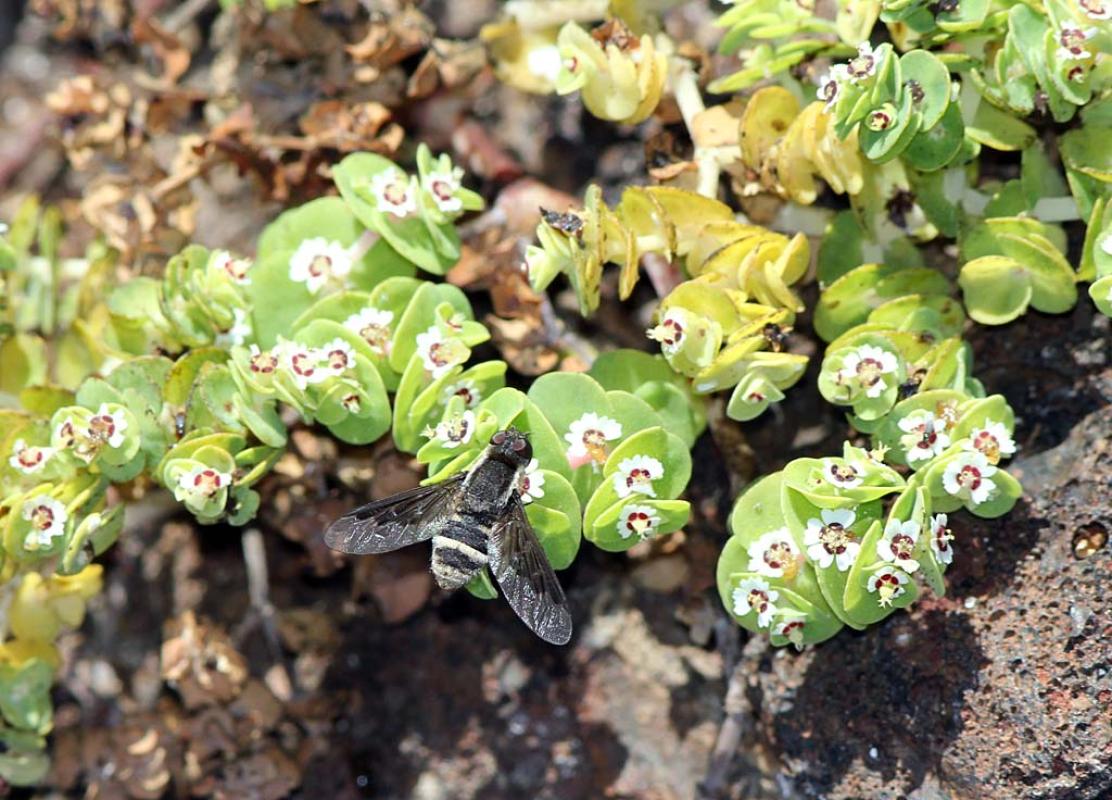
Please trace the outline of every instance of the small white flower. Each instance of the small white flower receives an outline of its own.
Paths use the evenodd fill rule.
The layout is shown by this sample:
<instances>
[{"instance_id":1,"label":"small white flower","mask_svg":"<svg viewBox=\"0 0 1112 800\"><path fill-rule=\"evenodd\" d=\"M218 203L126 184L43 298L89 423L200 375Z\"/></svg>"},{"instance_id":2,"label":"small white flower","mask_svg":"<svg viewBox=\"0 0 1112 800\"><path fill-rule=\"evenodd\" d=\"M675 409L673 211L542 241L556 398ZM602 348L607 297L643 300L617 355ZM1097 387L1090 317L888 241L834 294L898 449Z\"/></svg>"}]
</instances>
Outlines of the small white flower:
<instances>
[{"instance_id":1,"label":"small white flower","mask_svg":"<svg viewBox=\"0 0 1112 800\"><path fill-rule=\"evenodd\" d=\"M64 535L64 530L68 515L64 504L46 494L39 494L24 502L21 517L31 523L31 530L23 545L32 549L50 547L54 538Z\"/></svg>"},{"instance_id":2,"label":"small white flower","mask_svg":"<svg viewBox=\"0 0 1112 800\"><path fill-rule=\"evenodd\" d=\"M609 417L601 416L593 412L586 412L578 419L572 422L569 431L563 436L569 445L567 456L572 467L576 468L591 461L597 464L604 463L607 457L606 442L618 439L622 434L622 425Z\"/></svg>"},{"instance_id":3,"label":"small white flower","mask_svg":"<svg viewBox=\"0 0 1112 800\"><path fill-rule=\"evenodd\" d=\"M371 181L371 190L376 202L376 208L381 212L390 213L399 218L404 218L417 211L416 181L395 168L391 168L374 176Z\"/></svg>"},{"instance_id":4,"label":"small white flower","mask_svg":"<svg viewBox=\"0 0 1112 800\"><path fill-rule=\"evenodd\" d=\"M867 588L870 593L878 593L878 602L883 607L891 606L893 600L904 594L906 590L903 586L909 582L909 576L895 567L883 566L870 576L867 583Z\"/></svg>"},{"instance_id":5,"label":"small white flower","mask_svg":"<svg viewBox=\"0 0 1112 800\"><path fill-rule=\"evenodd\" d=\"M1092 53L1084 47L1084 43L1095 36L1097 32L1095 28L1082 29L1072 25L1064 25L1058 32L1059 47L1056 52L1057 58L1065 60L1085 60L1092 57Z\"/></svg>"},{"instance_id":6,"label":"small white flower","mask_svg":"<svg viewBox=\"0 0 1112 800\"><path fill-rule=\"evenodd\" d=\"M334 375L341 375L355 366L355 355L354 348L346 341L340 338L336 338L319 349L324 367Z\"/></svg>"},{"instance_id":7,"label":"small white flower","mask_svg":"<svg viewBox=\"0 0 1112 800\"><path fill-rule=\"evenodd\" d=\"M528 52L526 58L526 66L529 72L552 83L556 81L560 73L563 64L558 45L550 45L533 47Z\"/></svg>"},{"instance_id":8,"label":"small white flower","mask_svg":"<svg viewBox=\"0 0 1112 800\"><path fill-rule=\"evenodd\" d=\"M983 427L976 428L971 433L969 439L962 442L962 449L981 452L990 464L997 465L1003 456L1012 456L1016 451L1016 445L1011 435L1003 423L987 420Z\"/></svg>"},{"instance_id":9,"label":"small white flower","mask_svg":"<svg viewBox=\"0 0 1112 800\"><path fill-rule=\"evenodd\" d=\"M29 475L39 472L56 451L53 447L41 447L28 445L23 439L16 439L9 461L11 466L24 474Z\"/></svg>"},{"instance_id":10,"label":"small white flower","mask_svg":"<svg viewBox=\"0 0 1112 800\"><path fill-rule=\"evenodd\" d=\"M793 541L788 527L782 528L765 533L748 547L748 571L775 578L793 578L797 570L799 552Z\"/></svg>"},{"instance_id":11,"label":"small white flower","mask_svg":"<svg viewBox=\"0 0 1112 800\"><path fill-rule=\"evenodd\" d=\"M649 338L660 343L662 352L666 355L672 355L681 347L687 332L691 327L688 313L680 307L671 307L657 326L648 329L646 333Z\"/></svg>"},{"instance_id":12,"label":"small white flower","mask_svg":"<svg viewBox=\"0 0 1112 800\"><path fill-rule=\"evenodd\" d=\"M122 411L110 412L106 404L102 403L95 415L90 418L87 431L89 438L98 443L105 444L113 448L117 448L124 442L124 432L128 426L127 421Z\"/></svg>"},{"instance_id":13,"label":"small white flower","mask_svg":"<svg viewBox=\"0 0 1112 800\"><path fill-rule=\"evenodd\" d=\"M921 531L920 523L915 520L902 521L893 518L888 521L881 539L877 541L876 549L877 555L882 561L891 562L901 569L909 573L914 572L920 567L919 562L913 557L915 548Z\"/></svg>"},{"instance_id":14,"label":"small white flower","mask_svg":"<svg viewBox=\"0 0 1112 800\"><path fill-rule=\"evenodd\" d=\"M953 557L953 547L951 543L954 538L950 530L947 526L948 520L947 514L938 514L931 517L930 526L931 535L930 544L936 561L943 564L951 564Z\"/></svg>"},{"instance_id":15,"label":"small white flower","mask_svg":"<svg viewBox=\"0 0 1112 800\"><path fill-rule=\"evenodd\" d=\"M823 459L823 477L836 488L849 489L856 488L862 484L861 470L852 463L843 464L833 459Z\"/></svg>"},{"instance_id":16,"label":"small white flower","mask_svg":"<svg viewBox=\"0 0 1112 800\"><path fill-rule=\"evenodd\" d=\"M1112 4L1106 0L1078 0L1078 4L1084 14L1091 19L1100 21L1112 19Z\"/></svg>"},{"instance_id":17,"label":"small white flower","mask_svg":"<svg viewBox=\"0 0 1112 800\"><path fill-rule=\"evenodd\" d=\"M217 334L214 340L215 346L227 348L242 345L252 333L251 321L246 311L237 307L233 312L233 322L230 328Z\"/></svg>"},{"instance_id":18,"label":"small white flower","mask_svg":"<svg viewBox=\"0 0 1112 800\"><path fill-rule=\"evenodd\" d=\"M174 494L177 500L181 501L188 497L205 500L213 498L220 490L230 485L232 476L231 475L209 467L197 467L179 476Z\"/></svg>"},{"instance_id":19,"label":"small white flower","mask_svg":"<svg viewBox=\"0 0 1112 800\"><path fill-rule=\"evenodd\" d=\"M842 369L838 373L839 383L855 379L864 388L866 396L870 398L879 397L889 386L886 375L894 375L898 369L898 360L893 353L873 345L862 345L844 357Z\"/></svg>"},{"instance_id":20,"label":"small white flower","mask_svg":"<svg viewBox=\"0 0 1112 800\"><path fill-rule=\"evenodd\" d=\"M841 88L842 82L848 79L848 71L846 65L839 64L832 66L828 72L819 78L817 97L825 102L824 111L830 112L836 102Z\"/></svg>"},{"instance_id":21,"label":"small white flower","mask_svg":"<svg viewBox=\"0 0 1112 800\"><path fill-rule=\"evenodd\" d=\"M977 505L986 501L994 493L996 486L990 478L996 471L996 467L989 464L985 455L978 451L971 452L967 451L959 454L947 465L943 474L943 486L948 493Z\"/></svg>"},{"instance_id":22,"label":"small white flower","mask_svg":"<svg viewBox=\"0 0 1112 800\"><path fill-rule=\"evenodd\" d=\"M366 307L357 313L350 316L343 323L346 328L360 335L377 355L382 356L387 355L390 347L391 333L390 325L394 316L393 312L372 307Z\"/></svg>"},{"instance_id":23,"label":"small white flower","mask_svg":"<svg viewBox=\"0 0 1112 800\"><path fill-rule=\"evenodd\" d=\"M532 458L519 479L518 489L522 502L527 504L544 496L543 486L545 481L545 475L540 471L538 459Z\"/></svg>"},{"instance_id":24,"label":"small white flower","mask_svg":"<svg viewBox=\"0 0 1112 800\"><path fill-rule=\"evenodd\" d=\"M802 650L806 619L805 615L792 614L789 616L781 611L778 621L772 626L772 633L790 640L797 650Z\"/></svg>"},{"instance_id":25,"label":"small white flower","mask_svg":"<svg viewBox=\"0 0 1112 800\"><path fill-rule=\"evenodd\" d=\"M421 357L426 369L434 379L442 376L454 367L466 360L468 353L466 346L458 340L453 338L446 338L438 326L434 325L416 337L417 351Z\"/></svg>"},{"instance_id":26,"label":"small white flower","mask_svg":"<svg viewBox=\"0 0 1112 800\"><path fill-rule=\"evenodd\" d=\"M851 83L856 84L875 74L877 66L877 59L868 41L858 44L858 54L845 65L845 75Z\"/></svg>"},{"instance_id":27,"label":"small white flower","mask_svg":"<svg viewBox=\"0 0 1112 800\"><path fill-rule=\"evenodd\" d=\"M777 610L775 604L779 597L779 592L771 588L768 582L760 578L748 578L739 582L738 586L733 591L733 611L738 616L744 616L756 610L758 627L765 628L770 625L773 617Z\"/></svg>"},{"instance_id":28,"label":"small white flower","mask_svg":"<svg viewBox=\"0 0 1112 800\"><path fill-rule=\"evenodd\" d=\"M620 536L625 539L636 534L641 540L649 538L655 534L661 520L656 514L654 509L647 506L630 504L624 507L621 511L617 525L617 530Z\"/></svg>"},{"instance_id":29,"label":"small white flower","mask_svg":"<svg viewBox=\"0 0 1112 800\"><path fill-rule=\"evenodd\" d=\"M855 535L850 529L856 518L855 511L851 509L822 509L820 513L821 519L812 518L808 521L804 536L804 542L808 557L820 567L825 569L836 563L838 570L844 572L852 567L860 551L860 545L855 539Z\"/></svg>"},{"instance_id":30,"label":"small white flower","mask_svg":"<svg viewBox=\"0 0 1112 800\"><path fill-rule=\"evenodd\" d=\"M455 449L467 443L473 438L475 430L475 415L473 411L468 410L442 421L433 428L425 431L426 436L437 441L444 447L448 449Z\"/></svg>"},{"instance_id":31,"label":"small white flower","mask_svg":"<svg viewBox=\"0 0 1112 800\"><path fill-rule=\"evenodd\" d=\"M482 398L482 392L473 380L463 380L445 387L442 394L442 402L447 403L454 397L458 396L462 398L466 408L473 408L479 404Z\"/></svg>"},{"instance_id":32,"label":"small white flower","mask_svg":"<svg viewBox=\"0 0 1112 800\"><path fill-rule=\"evenodd\" d=\"M328 379L331 373L322 363L324 361L322 351L293 342L285 341L280 343L279 348L281 355L281 365L290 375L299 389L304 390L310 385L318 384Z\"/></svg>"},{"instance_id":33,"label":"small white flower","mask_svg":"<svg viewBox=\"0 0 1112 800\"><path fill-rule=\"evenodd\" d=\"M232 256L229 252L221 250L213 254L214 261L219 268L223 270L232 281L239 285L248 285L252 282L247 275L253 263L248 259L239 259Z\"/></svg>"},{"instance_id":34,"label":"small white flower","mask_svg":"<svg viewBox=\"0 0 1112 800\"><path fill-rule=\"evenodd\" d=\"M462 210L462 200L456 195L462 185L463 169L456 167L449 172L431 172L424 178L424 187L440 211L447 214L455 213Z\"/></svg>"},{"instance_id":35,"label":"small white flower","mask_svg":"<svg viewBox=\"0 0 1112 800\"><path fill-rule=\"evenodd\" d=\"M613 476L613 485L619 497L624 499L633 493L639 493L651 497L656 497L656 492L651 482L664 476L664 468L662 463L655 458L643 455L638 455L623 460L619 463L617 472Z\"/></svg>"},{"instance_id":36,"label":"small white flower","mask_svg":"<svg viewBox=\"0 0 1112 800\"><path fill-rule=\"evenodd\" d=\"M309 292L314 295L333 278L341 280L349 274L352 266L352 259L348 248L336 241L331 241L321 237L315 237L301 242L291 257L289 271L290 279L297 282L304 282Z\"/></svg>"},{"instance_id":37,"label":"small white flower","mask_svg":"<svg viewBox=\"0 0 1112 800\"><path fill-rule=\"evenodd\" d=\"M923 408L912 412L898 422L898 427L906 433L900 437L901 446L905 449L909 463L928 460L942 453L950 445L950 439L944 430L944 423L937 419L933 413Z\"/></svg>"},{"instance_id":38,"label":"small white flower","mask_svg":"<svg viewBox=\"0 0 1112 800\"><path fill-rule=\"evenodd\" d=\"M275 372L279 364L279 354L276 347L266 351L262 351L257 345L251 344L249 350L249 368L253 373L261 375L269 375Z\"/></svg>"}]
</instances>

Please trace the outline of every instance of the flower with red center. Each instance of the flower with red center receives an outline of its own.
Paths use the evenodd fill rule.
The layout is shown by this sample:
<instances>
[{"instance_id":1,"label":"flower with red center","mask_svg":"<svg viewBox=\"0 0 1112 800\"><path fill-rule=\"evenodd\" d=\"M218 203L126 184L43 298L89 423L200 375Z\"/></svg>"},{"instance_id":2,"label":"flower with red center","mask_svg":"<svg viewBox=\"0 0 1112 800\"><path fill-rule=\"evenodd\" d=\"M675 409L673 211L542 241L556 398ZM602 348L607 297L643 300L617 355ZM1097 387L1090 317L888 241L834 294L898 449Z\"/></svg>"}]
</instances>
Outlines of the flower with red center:
<instances>
[{"instance_id":1,"label":"flower with red center","mask_svg":"<svg viewBox=\"0 0 1112 800\"><path fill-rule=\"evenodd\" d=\"M606 461L607 455L606 443L620 438L622 434L622 427L620 423L610 418L589 411L571 423L569 430L564 436L569 445L566 456L573 469L588 463L600 465Z\"/></svg>"},{"instance_id":2,"label":"flower with red center","mask_svg":"<svg viewBox=\"0 0 1112 800\"><path fill-rule=\"evenodd\" d=\"M417 352L421 357L426 369L434 379L442 376L454 367L464 362L469 354L469 350L463 342L455 338L447 338L438 326L434 325L416 337Z\"/></svg>"},{"instance_id":3,"label":"flower with red center","mask_svg":"<svg viewBox=\"0 0 1112 800\"><path fill-rule=\"evenodd\" d=\"M783 618L783 614L781 614L782 619L773 626L772 632L778 636L786 638L794 645L797 650L802 650L803 646L803 638L805 631L805 617L793 615L789 617Z\"/></svg>"},{"instance_id":4,"label":"flower with red center","mask_svg":"<svg viewBox=\"0 0 1112 800\"><path fill-rule=\"evenodd\" d=\"M251 261L247 259L237 259L226 251L219 251L212 256L218 266L233 282L239 285L247 285L251 283L248 273L252 265Z\"/></svg>"},{"instance_id":5,"label":"flower with red center","mask_svg":"<svg viewBox=\"0 0 1112 800\"><path fill-rule=\"evenodd\" d=\"M338 376L343 374L355 365L355 355L353 347L347 342L339 337L320 348L322 359L328 370L334 375Z\"/></svg>"},{"instance_id":6,"label":"flower with red center","mask_svg":"<svg viewBox=\"0 0 1112 800\"><path fill-rule=\"evenodd\" d=\"M647 506L630 504L621 509L617 526L617 531L623 540L635 535L642 540L649 538L654 535L661 521L653 508Z\"/></svg>"},{"instance_id":7,"label":"flower with red center","mask_svg":"<svg viewBox=\"0 0 1112 800\"><path fill-rule=\"evenodd\" d=\"M95 415L90 418L87 428L88 437L99 445L106 445L113 448L119 448L124 443L124 432L128 426L127 420L122 411L109 411L107 404L102 403Z\"/></svg>"},{"instance_id":8,"label":"flower with red center","mask_svg":"<svg viewBox=\"0 0 1112 800\"><path fill-rule=\"evenodd\" d=\"M807 555L817 566L824 569L836 564L838 570L844 572L850 569L860 552L860 545L851 529L856 517L854 509L821 509L820 514L821 519L815 518L808 520L804 536L804 545L807 549Z\"/></svg>"},{"instance_id":9,"label":"flower with red center","mask_svg":"<svg viewBox=\"0 0 1112 800\"><path fill-rule=\"evenodd\" d=\"M990 479L996 471L996 467L990 465L984 453L977 451L967 451L961 453L948 463L943 474L943 487L949 494L977 505L989 499L996 489L995 482Z\"/></svg>"},{"instance_id":10,"label":"flower with red center","mask_svg":"<svg viewBox=\"0 0 1112 800\"><path fill-rule=\"evenodd\" d=\"M866 119L866 127L870 130L877 132L888 129L892 124L895 118L895 109L891 104L886 103L870 112Z\"/></svg>"},{"instance_id":11,"label":"flower with red center","mask_svg":"<svg viewBox=\"0 0 1112 800\"><path fill-rule=\"evenodd\" d=\"M651 497L656 497L656 492L651 482L664 476L664 468L662 463L655 458L643 455L637 455L620 462L617 472L613 476L613 485L619 497L624 499L633 493L639 493Z\"/></svg>"},{"instance_id":12,"label":"flower with red center","mask_svg":"<svg viewBox=\"0 0 1112 800\"><path fill-rule=\"evenodd\" d=\"M321 236L301 241L290 259L289 275L291 280L305 283L310 294L316 294L331 280L342 281L349 273L353 264L353 260L347 247L336 241L330 241Z\"/></svg>"},{"instance_id":13,"label":"flower with red center","mask_svg":"<svg viewBox=\"0 0 1112 800\"><path fill-rule=\"evenodd\" d=\"M797 571L799 563L799 551L795 544L787 527L765 533L748 547L748 570L767 577L793 579Z\"/></svg>"},{"instance_id":14,"label":"flower with red center","mask_svg":"<svg viewBox=\"0 0 1112 800\"><path fill-rule=\"evenodd\" d=\"M963 449L977 451L984 455L989 464L997 465L1003 456L1012 456L1016 450L1015 442L1004 424L989 420L982 427L976 428L971 432L968 439L962 442Z\"/></svg>"},{"instance_id":15,"label":"flower with red center","mask_svg":"<svg viewBox=\"0 0 1112 800\"><path fill-rule=\"evenodd\" d=\"M278 359L273 350L263 351L256 345L251 344L249 354L249 368L253 373L261 375L268 375L274 373L278 365Z\"/></svg>"},{"instance_id":16,"label":"flower with red center","mask_svg":"<svg viewBox=\"0 0 1112 800\"><path fill-rule=\"evenodd\" d=\"M538 459L532 458L522 473L518 483L518 491L523 503L527 504L544 496L543 488L546 476L540 471Z\"/></svg>"},{"instance_id":17,"label":"flower with red center","mask_svg":"<svg viewBox=\"0 0 1112 800\"><path fill-rule=\"evenodd\" d=\"M854 464L846 463L845 464L833 459L824 459L822 473L824 478L835 487L843 489L851 489L860 486L863 481L860 471Z\"/></svg>"},{"instance_id":18,"label":"flower with red center","mask_svg":"<svg viewBox=\"0 0 1112 800\"><path fill-rule=\"evenodd\" d=\"M1077 0L1079 6L1084 14L1091 19L1100 21L1112 19L1112 3L1107 0Z\"/></svg>"},{"instance_id":19,"label":"flower with red center","mask_svg":"<svg viewBox=\"0 0 1112 800\"><path fill-rule=\"evenodd\" d=\"M23 439L16 439L9 462L12 467L22 473L28 475L34 474L40 471L55 452L55 448L28 445Z\"/></svg>"},{"instance_id":20,"label":"flower with red center","mask_svg":"<svg viewBox=\"0 0 1112 800\"><path fill-rule=\"evenodd\" d=\"M828 72L819 78L817 97L825 103L824 111L828 112L832 109L838 98L842 83L848 79L848 71L846 65L839 64L832 66Z\"/></svg>"},{"instance_id":21,"label":"flower with red center","mask_svg":"<svg viewBox=\"0 0 1112 800\"><path fill-rule=\"evenodd\" d=\"M915 520L902 521L894 518L888 520L882 538L876 542L876 555L883 561L894 563L899 568L910 573L915 571L920 567L919 563L914 557L915 548L921 531L920 523Z\"/></svg>"},{"instance_id":22,"label":"flower with red center","mask_svg":"<svg viewBox=\"0 0 1112 800\"><path fill-rule=\"evenodd\" d=\"M392 336L390 325L394 316L393 312L372 307L366 307L357 313L350 316L344 321L344 327L356 333L364 339L377 356L388 356Z\"/></svg>"},{"instance_id":23,"label":"flower with red center","mask_svg":"<svg viewBox=\"0 0 1112 800\"><path fill-rule=\"evenodd\" d=\"M362 400L359 394L353 392L346 395L341 398L340 403L349 413L356 414L362 409Z\"/></svg>"},{"instance_id":24,"label":"flower with red center","mask_svg":"<svg viewBox=\"0 0 1112 800\"><path fill-rule=\"evenodd\" d=\"M893 353L873 345L862 345L846 355L836 377L837 382L841 384L855 382L861 387L868 398L878 398L892 384L900 362ZM885 376L894 376L891 379Z\"/></svg>"},{"instance_id":25,"label":"flower with red center","mask_svg":"<svg viewBox=\"0 0 1112 800\"><path fill-rule=\"evenodd\" d=\"M900 442L905 451L908 463L914 466L918 462L927 461L945 451L950 444L950 438L945 432L943 422L939 420L928 410L919 408L898 421L898 428L905 433L900 438Z\"/></svg>"},{"instance_id":26,"label":"flower with red center","mask_svg":"<svg viewBox=\"0 0 1112 800\"><path fill-rule=\"evenodd\" d=\"M209 499L216 495L221 489L227 487L231 481L231 475L209 467L197 467L178 477L178 488L185 494L200 498Z\"/></svg>"},{"instance_id":27,"label":"flower with red center","mask_svg":"<svg viewBox=\"0 0 1112 800\"><path fill-rule=\"evenodd\" d=\"M941 564L951 564L953 557L953 547L951 543L954 537L947 525L948 519L947 514L938 514L931 517L930 524L931 538L930 543L932 551L937 562Z\"/></svg>"},{"instance_id":28,"label":"flower with red center","mask_svg":"<svg viewBox=\"0 0 1112 800\"><path fill-rule=\"evenodd\" d=\"M442 397L442 402L447 403L454 397L460 397L464 402L465 408L473 408L477 406L482 398L482 393L473 380L463 380L448 386L443 390Z\"/></svg>"},{"instance_id":29,"label":"flower with red center","mask_svg":"<svg viewBox=\"0 0 1112 800\"><path fill-rule=\"evenodd\" d=\"M1073 25L1064 25L1058 32L1059 47L1056 52L1058 58L1065 60L1085 60L1091 58L1093 54L1084 46L1086 41L1096 35L1096 28L1082 29Z\"/></svg>"},{"instance_id":30,"label":"flower with red center","mask_svg":"<svg viewBox=\"0 0 1112 800\"><path fill-rule=\"evenodd\" d=\"M851 83L856 84L868 78L876 72L877 60L870 43L866 41L858 45L858 55L845 64L846 76Z\"/></svg>"},{"instance_id":31,"label":"flower with red center","mask_svg":"<svg viewBox=\"0 0 1112 800\"><path fill-rule=\"evenodd\" d=\"M664 317L659 324L649 329L646 333L649 338L660 343L662 352L666 355L672 355L680 348L689 327L688 315L682 308L674 307L667 311Z\"/></svg>"},{"instance_id":32,"label":"flower with red center","mask_svg":"<svg viewBox=\"0 0 1112 800\"><path fill-rule=\"evenodd\" d=\"M904 594L906 590L904 586L909 582L909 576L894 567L883 566L870 576L867 583L867 588L869 592L878 594L878 601L881 607L889 607L895 599Z\"/></svg>"},{"instance_id":33,"label":"flower with red center","mask_svg":"<svg viewBox=\"0 0 1112 800\"><path fill-rule=\"evenodd\" d=\"M417 212L416 181L395 168L391 168L375 175L371 181L371 192L374 197L377 209L382 212L391 214L399 218L404 218Z\"/></svg>"},{"instance_id":34,"label":"flower with red center","mask_svg":"<svg viewBox=\"0 0 1112 800\"><path fill-rule=\"evenodd\" d=\"M468 410L460 414L455 415L438 423L435 427L426 429L424 433L426 437L437 441L444 447L448 449L455 449L470 441L474 435L476 419L473 411Z\"/></svg>"},{"instance_id":35,"label":"flower with red center","mask_svg":"<svg viewBox=\"0 0 1112 800\"><path fill-rule=\"evenodd\" d=\"M767 581L761 578L747 578L740 581L732 594L734 613L738 616L745 616L752 612L756 612L758 628L767 628L771 623L773 617L777 610L775 603L779 598L779 592L772 589Z\"/></svg>"},{"instance_id":36,"label":"flower with red center","mask_svg":"<svg viewBox=\"0 0 1112 800\"><path fill-rule=\"evenodd\" d=\"M433 200L438 209L445 214L452 214L462 210L462 200L456 195L461 187L463 171L459 166L448 171L432 172L425 176L423 183L426 191Z\"/></svg>"},{"instance_id":37,"label":"flower with red center","mask_svg":"<svg viewBox=\"0 0 1112 800\"><path fill-rule=\"evenodd\" d=\"M49 548L56 537L63 536L68 515L65 505L49 495L39 494L25 501L22 508L22 518L30 522L31 530L24 542L24 547L28 549Z\"/></svg>"},{"instance_id":38,"label":"flower with red center","mask_svg":"<svg viewBox=\"0 0 1112 800\"><path fill-rule=\"evenodd\" d=\"M317 384L327 379L330 375L328 368L322 364L323 356L322 351L294 342L279 342L282 353L281 365L292 378L295 384L302 391L312 384Z\"/></svg>"}]
</instances>

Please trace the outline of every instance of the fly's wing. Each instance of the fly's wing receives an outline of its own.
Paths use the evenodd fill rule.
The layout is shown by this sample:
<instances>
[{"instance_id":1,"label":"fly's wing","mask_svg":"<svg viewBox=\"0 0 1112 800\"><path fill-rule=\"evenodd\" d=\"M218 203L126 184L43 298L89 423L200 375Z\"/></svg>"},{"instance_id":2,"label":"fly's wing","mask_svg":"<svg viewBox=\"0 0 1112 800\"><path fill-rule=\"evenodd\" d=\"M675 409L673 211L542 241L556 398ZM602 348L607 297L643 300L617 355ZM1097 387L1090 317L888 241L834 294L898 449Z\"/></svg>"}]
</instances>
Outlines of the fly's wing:
<instances>
[{"instance_id":1,"label":"fly's wing","mask_svg":"<svg viewBox=\"0 0 1112 800\"><path fill-rule=\"evenodd\" d=\"M339 518L329 526L324 535L325 542L332 549L351 554L368 554L388 552L432 537L435 531L434 521L453 507L464 476L460 474L440 483L418 487L360 507Z\"/></svg>"},{"instance_id":2,"label":"fly's wing","mask_svg":"<svg viewBox=\"0 0 1112 800\"><path fill-rule=\"evenodd\" d=\"M489 550L490 568L511 607L523 622L541 638L550 643L564 645L571 639L572 623L565 595L526 516L520 499L516 493L511 499L509 512L493 526Z\"/></svg>"}]
</instances>

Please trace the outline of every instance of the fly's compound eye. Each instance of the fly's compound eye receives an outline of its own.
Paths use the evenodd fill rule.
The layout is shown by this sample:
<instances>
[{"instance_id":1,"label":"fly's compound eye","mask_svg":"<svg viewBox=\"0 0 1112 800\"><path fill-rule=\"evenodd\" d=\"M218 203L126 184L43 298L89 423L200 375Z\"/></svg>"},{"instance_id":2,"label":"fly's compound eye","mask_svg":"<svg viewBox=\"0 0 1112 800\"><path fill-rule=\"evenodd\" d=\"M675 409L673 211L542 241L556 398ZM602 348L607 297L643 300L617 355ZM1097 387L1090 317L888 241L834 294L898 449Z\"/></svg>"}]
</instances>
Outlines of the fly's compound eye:
<instances>
[{"instance_id":1,"label":"fly's compound eye","mask_svg":"<svg viewBox=\"0 0 1112 800\"><path fill-rule=\"evenodd\" d=\"M490 441L490 444L495 445L502 445L506 440L506 431L499 431L493 435Z\"/></svg>"},{"instance_id":2,"label":"fly's compound eye","mask_svg":"<svg viewBox=\"0 0 1112 800\"><path fill-rule=\"evenodd\" d=\"M530 443L526 438L522 437L517 439L516 439L512 445L512 449L526 459L532 458L532 448Z\"/></svg>"}]
</instances>

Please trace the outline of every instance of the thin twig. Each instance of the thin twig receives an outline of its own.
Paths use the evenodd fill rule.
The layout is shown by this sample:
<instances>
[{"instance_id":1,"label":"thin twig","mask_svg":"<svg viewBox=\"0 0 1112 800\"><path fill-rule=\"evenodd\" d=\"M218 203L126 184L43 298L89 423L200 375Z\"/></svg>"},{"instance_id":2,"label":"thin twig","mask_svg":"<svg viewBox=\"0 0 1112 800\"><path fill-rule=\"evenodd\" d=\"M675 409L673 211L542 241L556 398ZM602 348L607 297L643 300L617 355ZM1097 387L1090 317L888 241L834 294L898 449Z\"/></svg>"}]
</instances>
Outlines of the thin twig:
<instances>
[{"instance_id":1,"label":"thin twig","mask_svg":"<svg viewBox=\"0 0 1112 800\"><path fill-rule=\"evenodd\" d=\"M706 109L698 84L694 68L690 60L672 55L669 60L669 75L671 88L694 146L694 159L698 171L697 192L708 197L716 198L718 194L718 184L721 167L715 149L700 147L695 131L695 118Z\"/></svg>"}]
</instances>

